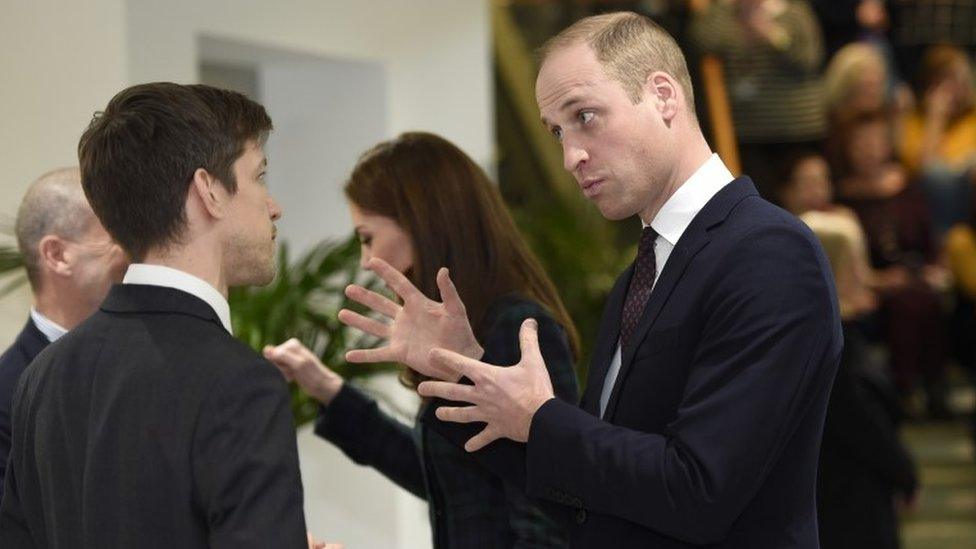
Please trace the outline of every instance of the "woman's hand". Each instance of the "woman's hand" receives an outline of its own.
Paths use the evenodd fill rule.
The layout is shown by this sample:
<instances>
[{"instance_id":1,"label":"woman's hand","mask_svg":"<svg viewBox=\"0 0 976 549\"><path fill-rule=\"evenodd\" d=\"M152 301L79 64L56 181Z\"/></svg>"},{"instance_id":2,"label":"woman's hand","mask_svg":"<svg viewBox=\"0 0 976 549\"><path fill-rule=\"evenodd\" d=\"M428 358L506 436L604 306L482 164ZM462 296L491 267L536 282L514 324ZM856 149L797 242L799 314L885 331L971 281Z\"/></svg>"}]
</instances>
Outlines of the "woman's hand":
<instances>
[{"instance_id":1,"label":"woman's hand","mask_svg":"<svg viewBox=\"0 0 976 549\"><path fill-rule=\"evenodd\" d=\"M340 390L344 382L343 378L324 365L317 356L296 339L292 338L277 346L268 345L263 348L264 357L277 366L287 380L296 382L309 394L323 405L328 405Z\"/></svg>"}]
</instances>

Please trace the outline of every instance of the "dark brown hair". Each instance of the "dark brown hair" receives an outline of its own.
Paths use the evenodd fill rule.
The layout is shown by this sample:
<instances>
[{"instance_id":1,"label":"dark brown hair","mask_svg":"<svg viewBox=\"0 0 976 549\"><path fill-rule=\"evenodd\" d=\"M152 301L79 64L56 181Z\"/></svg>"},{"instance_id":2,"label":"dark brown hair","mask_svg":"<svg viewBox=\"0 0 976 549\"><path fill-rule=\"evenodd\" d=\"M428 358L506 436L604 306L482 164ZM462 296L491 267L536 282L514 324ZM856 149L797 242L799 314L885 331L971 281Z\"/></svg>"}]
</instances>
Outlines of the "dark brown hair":
<instances>
[{"instance_id":1,"label":"dark brown hair","mask_svg":"<svg viewBox=\"0 0 976 549\"><path fill-rule=\"evenodd\" d=\"M79 157L84 191L94 211L108 232L135 262L142 260L149 250L177 242L185 229L185 199L196 169L205 168L232 194L238 189L232 166L251 139L263 143L272 128L271 120L261 105L238 93L203 85L182 85L171 83L150 83L129 87L113 97L104 111L96 113L80 140Z\"/></svg>"},{"instance_id":2,"label":"dark brown hair","mask_svg":"<svg viewBox=\"0 0 976 549\"><path fill-rule=\"evenodd\" d=\"M362 155L345 187L347 198L358 207L370 213L391 218L412 238L414 251L413 266L406 275L430 299L440 300L435 274L442 267L447 267L464 303L475 334L480 336L487 311L492 302L507 294L518 294L539 302L565 330L574 358L579 354L578 334L553 284L521 236L496 187L480 167L466 154L447 140L429 133L411 132L377 145ZM406 368L401 380L409 387L415 387L424 378Z\"/></svg>"}]
</instances>

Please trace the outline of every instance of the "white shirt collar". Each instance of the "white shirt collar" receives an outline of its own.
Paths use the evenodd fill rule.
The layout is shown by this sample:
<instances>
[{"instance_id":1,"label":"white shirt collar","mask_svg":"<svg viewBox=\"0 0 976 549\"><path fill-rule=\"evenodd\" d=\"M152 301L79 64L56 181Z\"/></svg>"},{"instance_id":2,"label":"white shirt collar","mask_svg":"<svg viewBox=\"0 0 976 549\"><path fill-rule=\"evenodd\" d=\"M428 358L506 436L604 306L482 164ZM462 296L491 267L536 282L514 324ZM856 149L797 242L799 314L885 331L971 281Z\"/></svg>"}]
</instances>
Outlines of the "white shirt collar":
<instances>
[{"instance_id":1,"label":"white shirt collar","mask_svg":"<svg viewBox=\"0 0 976 549\"><path fill-rule=\"evenodd\" d=\"M232 334L229 305L226 298L215 288L204 280L183 271L160 265L134 263L129 266L122 284L138 284L168 287L183 291L199 298L208 304L216 313L225 329Z\"/></svg>"},{"instance_id":2,"label":"white shirt collar","mask_svg":"<svg viewBox=\"0 0 976 549\"><path fill-rule=\"evenodd\" d=\"M51 343L52 343L67 333L68 330L50 319L38 311L33 307L30 308L30 316L35 325L38 329L46 338Z\"/></svg>"},{"instance_id":3,"label":"white shirt collar","mask_svg":"<svg viewBox=\"0 0 976 549\"><path fill-rule=\"evenodd\" d=\"M714 196L726 185L732 181L734 177L719 156L713 153L675 192L661 208L654 219L650 224L658 234L674 246L695 217ZM649 224L642 222L644 228Z\"/></svg>"}]
</instances>

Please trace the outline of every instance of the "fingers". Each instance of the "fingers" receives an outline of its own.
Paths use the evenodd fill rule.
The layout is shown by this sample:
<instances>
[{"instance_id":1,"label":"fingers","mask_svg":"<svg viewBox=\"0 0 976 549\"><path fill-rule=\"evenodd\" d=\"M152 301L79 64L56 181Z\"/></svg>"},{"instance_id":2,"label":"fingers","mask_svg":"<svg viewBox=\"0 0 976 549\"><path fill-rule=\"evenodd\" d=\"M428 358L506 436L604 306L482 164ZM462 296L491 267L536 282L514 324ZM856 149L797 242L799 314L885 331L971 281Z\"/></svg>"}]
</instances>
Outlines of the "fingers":
<instances>
[{"instance_id":1,"label":"fingers","mask_svg":"<svg viewBox=\"0 0 976 549\"><path fill-rule=\"evenodd\" d=\"M467 407L441 407L437 409L435 413L436 417L444 421L459 423L485 422L486 418L482 415L481 410L474 406Z\"/></svg>"},{"instance_id":2,"label":"fingers","mask_svg":"<svg viewBox=\"0 0 976 549\"><path fill-rule=\"evenodd\" d=\"M368 268L380 277L387 285L392 290L405 301L418 295L423 297L423 295L403 274L381 259L374 256L367 264Z\"/></svg>"},{"instance_id":3,"label":"fingers","mask_svg":"<svg viewBox=\"0 0 976 549\"><path fill-rule=\"evenodd\" d=\"M345 290L345 295L351 299L383 315L393 318L399 313L400 306L389 299L377 293L357 285L348 285Z\"/></svg>"},{"instance_id":4,"label":"fingers","mask_svg":"<svg viewBox=\"0 0 976 549\"><path fill-rule=\"evenodd\" d=\"M484 370L493 367L455 352L440 348L433 348L429 354L429 360L441 370L453 373L459 377L467 377L475 382L483 377Z\"/></svg>"},{"instance_id":5,"label":"fingers","mask_svg":"<svg viewBox=\"0 0 976 549\"><path fill-rule=\"evenodd\" d=\"M442 301L448 312L457 315L466 316L465 308L463 303L450 276L447 268L442 267L437 273L436 280L440 293Z\"/></svg>"},{"instance_id":6,"label":"fingers","mask_svg":"<svg viewBox=\"0 0 976 549\"><path fill-rule=\"evenodd\" d=\"M520 329L519 335L522 363L529 357L542 359L538 341L538 325L536 319L530 318L524 321Z\"/></svg>"},{"instance_id":7,"label":"fingers","mask_svg":"<svg viewBox=\"0 0 976 549\"><path fill-rule=\"evenodd\" d=\"M348 351L345 356L346 360L351 363L371 363L394 362L399 362L396 351L389 346L385 346L374 349L358 349Z\"/></svg>"},{"instance_id":8,"label":"fingers","mask_svg":"<svg viewBox=\"0 0 976 549\"><path fill-rule=\"evenodd\" d=\"M490 426L486 426L482 431L467 441L464 446L467 452L474 452L479 450L496 440L500 438Z\"/></svg>"},{"instance_id":9,"label":"fingers","mask_svg":"<svg viewBox=\"0 0 976 549\"><path fill-rule=\"evenodd\" d=\"M417 388L419 394L424 397L439 398L451 401L459 401L475 403L475 389L473 386L441 381L424 381Z\"/></svg>"},{"instance_id":10,"label":"fingers","mask_svg":"<svg viewBox=\"0 0 976 549\"><path fill-rule=\"evenodd\" d=\"M377 337L384 338L389 338L390 333L390 329L389 325L383 323L350 310L344 309L338 313L338 319L345 324Z\"/></svg>"}]
</instances>

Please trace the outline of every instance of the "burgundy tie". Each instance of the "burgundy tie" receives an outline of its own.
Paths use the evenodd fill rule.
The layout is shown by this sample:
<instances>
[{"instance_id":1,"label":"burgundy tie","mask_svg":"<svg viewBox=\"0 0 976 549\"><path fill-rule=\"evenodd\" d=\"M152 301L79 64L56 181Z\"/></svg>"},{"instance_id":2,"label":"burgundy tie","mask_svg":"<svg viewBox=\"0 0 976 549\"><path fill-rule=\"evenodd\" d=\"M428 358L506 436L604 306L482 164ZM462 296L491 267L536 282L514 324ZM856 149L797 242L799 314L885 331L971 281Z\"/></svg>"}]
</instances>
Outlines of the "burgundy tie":
<instances>
[{"instance_id":1,"label":"burgundy tie","mask_svg":"<svg viewBox=\"0 0 976 549\"><path fill-rule=\"evenodd\" d=\"M634 271L628 289L622 313L620 339L622 347L626 348L641 316L650 295L656 275L656 260L654 246L657 236L656 232L650 225L643 229L638 248Z\"/></svg>"}]
</instances>

